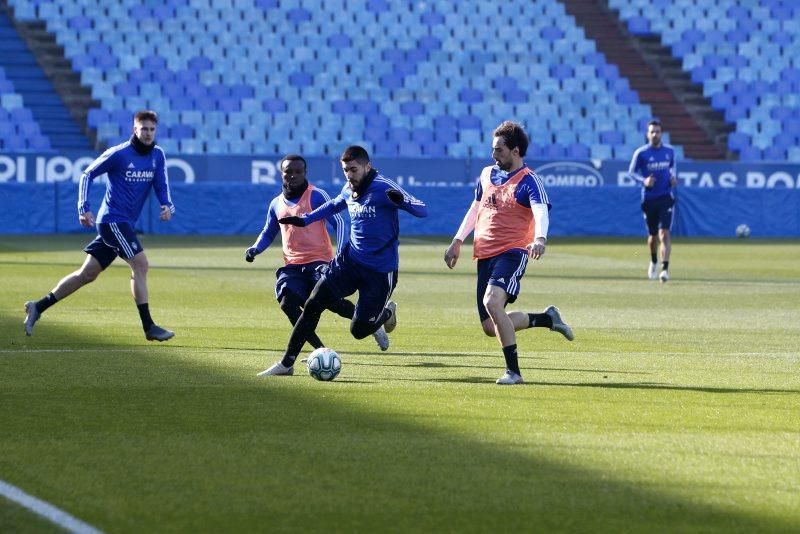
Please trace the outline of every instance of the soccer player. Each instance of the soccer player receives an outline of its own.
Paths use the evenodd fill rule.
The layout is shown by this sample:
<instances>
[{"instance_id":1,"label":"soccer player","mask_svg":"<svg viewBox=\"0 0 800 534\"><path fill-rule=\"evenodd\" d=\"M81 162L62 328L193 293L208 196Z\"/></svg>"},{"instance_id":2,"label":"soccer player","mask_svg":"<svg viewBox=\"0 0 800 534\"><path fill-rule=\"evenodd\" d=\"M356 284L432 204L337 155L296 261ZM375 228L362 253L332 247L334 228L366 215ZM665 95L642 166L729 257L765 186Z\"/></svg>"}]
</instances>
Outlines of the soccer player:
<instances>
[{"instance_id":1,"label":"soccer player","mask_svg":"<svg viewBox=\"0 0 800 534\"><path fill-rule=\"evenodd\" d=\"M662 283L670 280L668 271L671 249L671 237L670 232L673 220L675 200L673 188L677 186L677 177L675 153L672 147L662 143L662 126L659 120L651 120L647 126L647 143L634 152L629 169L629 175L642 185L642 201L641 205L648 233L647 241L650 252L651 260L648 269L648 277L652 280L659 279ZM657 275L657 264L658 260L656 234L660 242L660 251L662 262L661 272Z\"/></svg>"},{"instance_id":2,"label":"soccer player","mask_svg":"<svg viewBox=\"0 0 800 534\"><path fill-rule=\"evenodd\" d=\"M468 210L456 235L444 255L445 262L450 269L455 267L464 239L474 230L473 256L477 261L477 306L482 328L486 336L496 336L502 348L506 364L506 372L495 383L503 385L522 384L523 380L519 366L515 331L529 328L544 327L560 333L570 341L574 339L572 329L562 321L559 311L555 306L550 306L541 313L505 312L506 305L517 300L529 257L539 260L545 252L549 219L550 204L541 180L523 161L529 142L527 135L520 124L505 120L493 132L492 156L496 164L483 169L477 183L474 200Z\"/></svg>"},{"instance_id":3,"label":"soccer player","mask_svg":"<svg viewBox=\"0 0 800 534\"><path fill-rule=\"evenodd\" d=\"M338 196L309 213L299 216L294 215L281 218L278 223L303 227L347 208L351 219L350 239L314 288L293 330L286 350L282 359L262 372L258 376L293 375L294 364L304 343L315 330L322 312L334 302L358 291L359 295L350 328L351 334L357 339L362 339L378 330L382 325L389 334L397 325L396 304L389 299L397 283L399 259L399 231L398 210L403 210L417 217L427 217L427 209L424 203L409 194L393 181L380 175L372 166L368 152L361 146L349 146L340 157L346 183Z\"/></svg>"},{"instance_id":4,"label":"soccer player","mask_svg":"<svg viewBox=\"0 0 800 534\"><path fill-rule=\"evenodd\" d=\"M324 222L320 220L303 227L280 225L277 221L284 217L301 215L310 212L331 199L325 191L310 184L306 178L307 164L303 157L290 153L281 160L280 169L282 177L282 193L275 197L270 203L265 224L255 243L245 251L245 261L250 262L270 246L280 229L282 240L284 264L276 273L277 278L275 292L281 309L294 326L301 315L304 305L312 290L334 257L329 236ZM339 252L346 242L345 224L340 214L331 214L326 218L336 233ZM356 309L353 303L343 298L331 303L331 311L351 320ZM382 326L373 335L382 351L389 349L389 338ZM313 331L306 340L315 348L325 346Z\"/></svg>"},{"instance_id":5,"label":"soccer player","mask_svg":"<svg viewBox=\"0 0 800 534\"><path fill-rule=\"evenodd\" d=\"M85 227L96 226L98 236L83 249L88 254L79 269L61 279L50 293L38 301L27 301L24 306L27 315L24 323L26 335L30 336L37 321L48 308L94 280L119 256L131 266L131 289L147 340L165 341L173 337L174 333L155 324L150 314L147 282L148 260L134 229L150 190L154 189L160 204L160 220L169 222L175 210L171 197L166 168L165 152L155 142L158 119L156 111L145 110L135 113L132 136L128 141L108 149L85 170L80 179L77 205L79 223ZM92 180L104 174L108 176L106 191L96 222L88 200L88 193Z\"/></svg>"}]
</instances>

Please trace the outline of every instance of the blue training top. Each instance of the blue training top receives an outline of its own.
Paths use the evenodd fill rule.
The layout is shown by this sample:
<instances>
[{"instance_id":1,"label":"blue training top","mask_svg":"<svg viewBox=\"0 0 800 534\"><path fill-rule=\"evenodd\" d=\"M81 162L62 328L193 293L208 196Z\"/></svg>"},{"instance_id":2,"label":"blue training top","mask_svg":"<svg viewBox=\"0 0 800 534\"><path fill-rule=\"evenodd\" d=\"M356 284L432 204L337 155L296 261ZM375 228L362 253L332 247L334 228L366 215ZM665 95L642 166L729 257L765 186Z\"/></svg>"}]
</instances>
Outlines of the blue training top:
<instances>
[{"instance_id":1,"label":"blue training top","mask_svg":"<svg viewBox=\"0 0 800 534\"><path fill-rule=\"evenodd\" d=\"M629 168L629 175L643 186L644 179L651 175L655 176L655 183L651 188L642 187L642 200L648 200L659 198L667 195L672 196L671 177L677 176L675 154L674 149L669 145L663 144L657 148L646 144L637 149L634 153Z\"/></svg>"},{"instance_id":2,"label":"blue training top","mask_svg":"<svg viewBox=\"0 0 800 534\"><path fill-rule=\"evenodd\" d=\"M350 234L350 245L347 250L351 259L357 263L375 271L385 273L397 270L399 265L399 224L397 210L403 210L417 217L426 217L428 213L426 205L405 191L395 182L375 172L371 182L362 193L355 198L349 184L346 183L339 195L322 206L303 216L308 224L348 208L351 221ZM390 200L386 194L391 190L399 191L403 196L403 200L399 205Z\"/></svg>"},{"instance_id":3,"label":"blue training top","mask_svg":"<svg viewBox=\"0 0 800 534\"><path fill-rule=\"evenodd\" d=\"M167 205L172 213L176 210L171 198L166 168L166 159L163 149L156 144L149 153L143 155L136 151L129 140L107 150L91 164L86 169L79 180L78 211L80 215L91 210L88 198L88 194L91 183L96 177L107 174L108 178L105 195L96 219L97 223L127 222L134 225L141 213L143 207L152 186L161 205Z\"/></svg>"}]
</instances>

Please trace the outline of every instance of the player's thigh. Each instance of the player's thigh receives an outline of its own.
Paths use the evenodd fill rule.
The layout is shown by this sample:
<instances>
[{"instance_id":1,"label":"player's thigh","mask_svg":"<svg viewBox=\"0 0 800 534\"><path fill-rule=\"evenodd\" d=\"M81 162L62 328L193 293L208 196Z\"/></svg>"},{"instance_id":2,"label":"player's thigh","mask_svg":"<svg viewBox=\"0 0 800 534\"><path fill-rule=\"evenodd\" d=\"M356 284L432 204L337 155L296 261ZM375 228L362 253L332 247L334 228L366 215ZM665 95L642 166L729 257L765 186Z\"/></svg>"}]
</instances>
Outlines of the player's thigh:
<instances>
[{"instance_id":1,"label":"player's thigh","mask_svg":"<svg viewBox=\"0 0 800 534\"><path fill-rule=\"evenodd\" d=\"M302 266L288 265L280 268L276 272L276 281L275 290L276 300L280 301L287 293L292 293L303 302L307 300L318 280L314 275L313 271L304 270Z\"/></svg>"},{"instance_id":2,"label":"player's thigh","mask_svg":"<svg viewBox=\"0 0 800 534\"><path fill-rule=\"evenodd\" d=\"M353 321L375 322L379 318L383 310L387 304L397 284L397 271L385 273L380 273L372 271L367 271L362 273L361 282L358 289L358 300L356 304Z\"/></svg>"},{"instance_id":3,"label":"player's thigh","mask_svg":"<svg viewBox=\"0 0 800 534\"><path fill-rule=\"evenodd\" d=\"M344 298L356 292L360 288L363 269L352 263L347 261L341 257L337 257L324 272L318 284L324 282L326 286L335 295L339 298Z\"/></svg>"},{"instance_id":4,"label":"player's thigh","mask_svg":"<svg viewBox=\"0 0 800 534\"><path fill-rule=\"evenodd\" d=\"M115 251L117 255L127 261L132 259L144 250L138 238L132 224L121 222L119 223L98 223L98 230L103 243Z\"/></svg>"},{"instance_id":5,"label":"player's thigh","mask_svg":"<svg viewBox=\"0 0 800 534\"><path fill-rule=\"evenodd\" d=\"M95 266L90 261L90 257L99 266L100 271L105 270L118 256L116 250L109 246L104 242L102 237L99 234L94 240L85 246L83 250L88 254L87 258L81 268L81 272L88 274L87 269L91 269Z\"/></svg>"},{"instance_id":6,"label":"player's thigh","mask_svg":"<svg viewBox=\"0 0 800 534\"><path fill-rule=\"evenodd\" d=\"M657 207L653 202L648 200L642 203L642 208L643 216L647 230L648 235L654 236L658 234L659 220L659 211Z\"/></svg>"},{"instance_id":7,"label":"player's thigh","mask_svg":"<svg viewBox=\"0 0 800 534\"><path fill-rule=\"evenodd\" d=\"M659 207L658 214L658 228L662 231L668 231L672 228L674 209L674 202L671 198L667 197Z\"/></svg>"}]
</instances>

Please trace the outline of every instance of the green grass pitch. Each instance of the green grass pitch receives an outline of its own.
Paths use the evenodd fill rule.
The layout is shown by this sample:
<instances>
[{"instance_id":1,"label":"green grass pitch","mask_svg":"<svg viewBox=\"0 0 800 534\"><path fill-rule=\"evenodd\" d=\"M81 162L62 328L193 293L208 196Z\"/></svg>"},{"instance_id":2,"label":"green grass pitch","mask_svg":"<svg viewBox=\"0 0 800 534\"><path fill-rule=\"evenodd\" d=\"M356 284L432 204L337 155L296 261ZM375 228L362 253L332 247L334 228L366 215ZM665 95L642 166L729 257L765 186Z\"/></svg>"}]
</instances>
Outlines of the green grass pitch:
<instances>
[{"instance_id":1,"label":"green grass pitch","mask_svg":"<svg viewBox=\"0 0 800 534\"><path fill-rule=\"evenodd\" d=\"M22 332L23 301L40 297L84 259L81 249L91 236L0 238L0 478L106 532L386 532L580 531L585 532L769 532L800 531L800 248L796 242L677 240L669 284L648 281L645 240L583 241L552 239L544 259L529 265L519 301L509 308L536 312L554 303L577 333L573 343L539 328L517 333L525 386L495 386L504 366L497 341L481 334L474 306L474 264L465 256L453 272L443 266L444 239L403 239L398 289L399 323L389 353L380 353L372 339L354 341L343 319L326 312L317 332L343 358L343 373L332 383L312 381L299 363L296 376L257 380L256 374L277 360L289 336L289 325L274 300L274 271L281 259L275 246L250 265L242 259L250 237L214 238L143 237L150 261L151 306L155 320L178 334L168 344L146 343L129 292L129 271L120 261L96 282L46 312L29 339ZM35 532L56 529L28 511L0 497L0 532Z\"/></svg>"}]
</instances>

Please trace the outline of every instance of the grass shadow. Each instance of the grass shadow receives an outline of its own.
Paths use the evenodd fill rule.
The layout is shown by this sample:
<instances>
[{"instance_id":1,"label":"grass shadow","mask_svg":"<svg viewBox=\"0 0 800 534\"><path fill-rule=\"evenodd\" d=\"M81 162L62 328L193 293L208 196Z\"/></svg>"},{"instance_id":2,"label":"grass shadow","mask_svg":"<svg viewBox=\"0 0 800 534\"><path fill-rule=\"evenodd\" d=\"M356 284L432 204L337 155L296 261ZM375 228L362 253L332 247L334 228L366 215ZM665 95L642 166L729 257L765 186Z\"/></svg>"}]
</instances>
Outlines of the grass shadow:
<instances>
[{"instance_id":1,"label":"grass shadow","mask_svg":"<svg viewBox=\"0 0 800 534\"><path fill-rule=\"evenodd\" d=\"M259 381L247 373L224 371L229 367L194 363L159 344L133 358L109 357L91 346L138 350L139 346L116 345L98 336L79 336L63 327L49 324L45 344L80 350L61 357L47 353L36 358L0 353L0 408L4 429L1 437L0 477L102 529L117 532L165 531L435 531L482 532L501 529L511 531L764 531L787 530L797 526L771 516L757 516L677 496L670 488L623 480L602 469L580 468L535 441L499 442L491 438L467 437L399 404L377 411L369 396L382 393L370 380L344 379L332 383L300 382L300 377ZM502 388L496 392L497 406L488 408L487 431L507 425L504 418L520 388ZM3 349L21 346L19 319L0 316ZM486 385L492 382L484 377L430 379L411 377L409 381ZM533 382L529 386L631 387L625 384L565 384ZM633 387L691 391L709 389L637 384ZM436 408L457 416L460 402ZM36 337L23 344L35 347ZM540 425L531 417L524 424Z\"/></svg>"}]
</instances>

